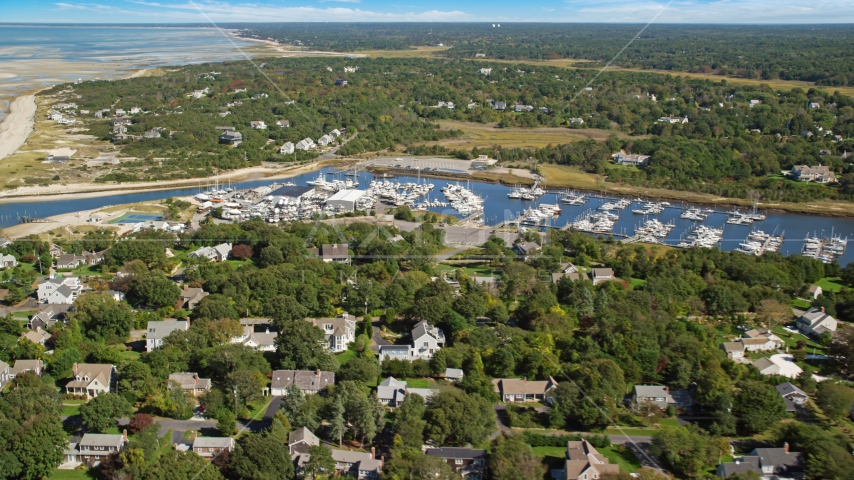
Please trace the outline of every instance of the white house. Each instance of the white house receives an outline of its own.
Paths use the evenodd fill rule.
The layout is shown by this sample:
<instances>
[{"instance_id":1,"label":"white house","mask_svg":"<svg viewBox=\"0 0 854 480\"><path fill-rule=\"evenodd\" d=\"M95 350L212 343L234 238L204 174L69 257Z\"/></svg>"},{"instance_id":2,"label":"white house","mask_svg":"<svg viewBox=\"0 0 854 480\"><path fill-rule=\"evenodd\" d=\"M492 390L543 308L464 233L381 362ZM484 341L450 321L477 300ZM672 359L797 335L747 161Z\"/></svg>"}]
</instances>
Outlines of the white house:
<instances>
[{"instance_id":1,"label":"white house","mask_svg":"<svg viewBox=\"0 0 854 480\"><path fill-rule=\"evenodd\" d=\"M311 138L305 138L296 144L295 147L296 150L309 150L313 148L316 146L314 142Z\"/></svg>"},{"instance_id":2,"label":"white house","mask_svg":"<svg viewBox=\"0 0 854 480\"><path fill-rule=\"evenodd\" d=\"M486 75L490 75L492 71L492 68L480 68L478 71L479 74Z\"/></svg>"},{"instance_id":3,"label":"white house","mask_svg":"<svg viewBox=\"0 0 854 480\"><path fill-rule=\"evenodd\" d=\"M258 130L262 130L267 129L267 125L262 121L251 121L250 124L251 128Z\"/></svg>"},{"instance_id":4,"label":"white house","mask_svg":"<svg viewBox=\"0 0 854 480\"><path fill-rule=\"evenodd\" d=\"M819 296L823 294L823 291L821 287L816 285L812 285L809 289L809 294L813 299L817 299Z\"/></svg>"},{"instance_id":5,"label":"white house","mask_svg":"<svg viewBox=\"0 0 854 480\"><path fill-rule=\"evenodd\" d=\"M59 277L52 275L38 284L38 299L40 303L57 304L72 304L83 291L83 287L78 277Z\"/></svg>"},{"instance_id":6,"label":"white house","mask_svg":"<svg viewBox=\"0 0 854 480\"><path fill-rule=\"evenodd\" d=\"M783 376L789 378L796 378L802 373L802 369L794 363L794 359L792 355L786 354L777 354L770 357L762 357L753 362L753 366L757 368L762 375L768 375Z\"/></svg>"},{"instance_id":7,"label":"white house","mask_svg":"<svg viewBox=\"0 0 854 480\"><path fill-rule=\"evenodd\" d=\"M17 266L17 262L16 258L12 255L8 255L0 254L0 268L13 268Z\"/></svg>"},{"instance_id":8,"label":"white house","mask_svg":"<svg viewBox=\"0 0 854 480\"><path fill-rule=\"evenodd\" d=\"M166 320L164 321L149 321L147 325L146 338L146 350L150 352L161 346L164 338L175 331L187 331L189 327L189 322L185 320Z\"/></svg>"},{"instance_id":9,"label":"white house","mask_svg":"<svg viewBox=\"0 0 854 480\"><path fill-rule=\"evenodd\" d=\"M648 164L650 156L649 155L631 154L622 151L610 155L615 164L629 165L640 166L645 166Z\"/></svg>"},{"instance_id":10,"label":"white house","mask_svg":"<svg viewBox=\"0 0 854 480\"><path fill-rule=\"evenodd\" d=\"M326 336L327 342L327 348L336 353L343 352L347 350L349 344L355 341L356 333L356 318L346 312L339 316L334 318L321 318L317 319L311 318L306 318L305 320L323 331Z\"/></svg>"},{"instance_id":11,"label":"white house","mask_svg":"<svg viewBox=\"0 0 854 480\"><path fill-rule=\"evenodd\" d=\"M431 325L424 321L420 321L413 329L411 333L412 339L412 344L408 346L404 345L386 345L380 346L379 355L379 360L390 359L398 359L412 361L417 359L430 360L435 352L444 347L445 343L445 337L442 329Z\"/></svg>"},{"instance_id":12,"label":"white house","mask_svg":"<svg viewBox=\"0 0 854 480\"><path fill-rule=\"evenodd\" d=\"M331 372L318 370L314 371L276 370L272 374L270 389L271 396L282 396L287 395L287 391L292 385L296 385L305 394L315 394L327 387L335 384L335 374Z\"/></svg>"},{"instance_id":13,"label":"white house","mask_svg":"<svg viewBox=\"0 0 854 480\"><path fill-rule=\"evenodd\" d=\"M686 124L689 122L688 117L670 116L665 117L660 117L657 121L663 123L678 124Z\"/></svg>"},{"instance_id":14,"label":"white house","mask_svg":"<svg viewBox=\"0 0 854 480\"><path fill-rule=\"evenodd\" d=\"M835 174L828 166L820 165L816 166L800 165L796 165L792 167L790 175L793 178L798 181L811 182L816 182L824 184L828 183L832 183L837 181Z\"/></svg>"},{"instance_id":15,"label":"white house","mask_svg":"<svg viewBox=\"0 0 854 480\"><path fill-rule=\"evenodd\" d=\"M280 147L279 153L284 155L287 154L293 154L295 150L295 145L291 142L286 142L285 144Z\"/></svg>"},{"instance_id":16,"label":"white house","mask_svg":"<svg viewBox=\"0 0 854 480\"><path fill-rule=\"evenodd\" d=\"M275 331L271 332L268 327L262 332L256 332L253 325L245 325L241 336L231 337L231 343L242 344L257 351L266 352L271 352L276 351L275 340L279 333Z\"/></svg>"},{"instance_id":17,"label":"white house","mask_svg":"<svg viewBox=\"0 0 854 480\"><path fill-rule=\"evenodd\" d=\"M232 249L232 244L228 243L224 243L211 247L203 247L187 255L190 258L206 258L212 261L216 261L218 262L226 260L230 254Z\"/></svg>"},{"instance_id":18,"label":"white house","mask_svg":"<svg viewBox=\"0 0 854 480\"><path fill-rule=\"evenodd\" d=\"M726 353L728 359L730 359L738 363L743 362L744 358L745 345L740 342L723 342L721 345L722 350Z\"/></svg>"},{"instance_id":19,"label":"white house","mask_svg":"<svg viewBox=\"0 0 854 480\"><path fill-rule=\"evenodd\" d=\"M317 140L317 144L321 146L325 146L332 142L333 138L328 135L323 135Z\"/></svg>"},{"instance_id":20,"label":"white house","mask_svg":"<svg viewBox=\"0 0 854 480\"><path fill-rule=\"evenodd\" d=\"M89 398L97 397L101 393L109 393L116 378L116 368L114 365L102 364L79 364L75 363L72 368L73 379L65 385L66 394L83 395Z\"/></svg>"},{"instance_id":21,"label":"white house","mask_svg":"<svg viewBox=\"0 0 854 480\"><path fill-rule=\"evenodd\" d=\"M797 320L797 326L801 333L808 335L818 336L826 332L835 332L837 328L837 320L826 313L824 307L820 308L812 307Z\"/></svg>"}]
</instances>

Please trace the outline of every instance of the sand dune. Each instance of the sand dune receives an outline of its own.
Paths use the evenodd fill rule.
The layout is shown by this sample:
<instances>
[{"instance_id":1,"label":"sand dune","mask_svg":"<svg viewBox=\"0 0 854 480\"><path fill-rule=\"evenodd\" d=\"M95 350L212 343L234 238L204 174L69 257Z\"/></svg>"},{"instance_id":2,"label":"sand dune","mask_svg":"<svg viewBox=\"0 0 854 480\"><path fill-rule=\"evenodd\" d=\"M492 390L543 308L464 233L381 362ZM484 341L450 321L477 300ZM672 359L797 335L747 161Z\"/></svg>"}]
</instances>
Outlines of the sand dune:
<instances>
[{"instance_id":1,"label":"sand dune","mask_svg":"<svg viewBox=\"0 0 854 480\"><path fill-rule=\"evenodd\" d=\"M33 129L36 106L34 95L27 95L16 98L10 105L10 113L0 125L0 160L13 153L24 143Z\"/></svg>"}]
</instances>

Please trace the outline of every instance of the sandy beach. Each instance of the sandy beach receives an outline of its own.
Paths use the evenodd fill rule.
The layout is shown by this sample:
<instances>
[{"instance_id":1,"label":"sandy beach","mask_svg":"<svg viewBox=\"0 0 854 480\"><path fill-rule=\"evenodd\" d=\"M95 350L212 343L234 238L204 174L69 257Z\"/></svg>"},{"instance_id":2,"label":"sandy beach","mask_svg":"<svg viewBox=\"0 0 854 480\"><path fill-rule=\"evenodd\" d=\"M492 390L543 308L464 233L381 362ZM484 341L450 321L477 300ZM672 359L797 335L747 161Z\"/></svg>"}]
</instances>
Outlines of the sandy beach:
<instances>
[{"instance_id":1,"label":"sandy beach","mask_svg":"<svg viewBox=\"0 0 854 480\"><path fill-rule=\"evenodd\" d=\"M107 183L82 183L76 184L40 186L36 185L21 187L0 192L0 203L13 202L30 202L46 200L74 199L98 197L107 195L124 194L175 189L193 187L213 181L213 178L192 178L172 181L147 182ZM331 163L327 161L292 167L277 168L273 167L253 167L222 173L218 177L220 182L229 180L234 182L252 180L271 179L269 180L288 178L319 169Z\"/></svg>"},{"instance_id":2,"label":"sandy beach","mask_svg":"<svg viewBox=\"0 0 854 480\"><path fill-rule=\"evenodd\" d=\"M0 160L13 153L24 143L33 129L36 106L34 95L25 95L17 98L10 104L10 112L0 125Z\"/></svg>"}]
</instances>

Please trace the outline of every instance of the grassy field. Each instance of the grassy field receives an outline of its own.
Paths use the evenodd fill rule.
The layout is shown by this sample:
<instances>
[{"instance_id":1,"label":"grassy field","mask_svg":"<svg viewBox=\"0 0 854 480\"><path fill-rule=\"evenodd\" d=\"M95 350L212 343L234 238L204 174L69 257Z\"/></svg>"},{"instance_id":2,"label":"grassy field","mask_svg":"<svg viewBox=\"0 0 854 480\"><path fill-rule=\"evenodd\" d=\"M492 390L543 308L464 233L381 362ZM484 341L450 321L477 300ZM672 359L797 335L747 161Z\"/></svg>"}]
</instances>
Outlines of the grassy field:
<instances>
[{"instance_id":1,"label":"grassy field","mask_svg":"<svg viewBox=\"0 0 854 480\"><path fill-rule=\"evenodd\" d=\"M349 361L357 356L358 352L352 349L348 349L347 351L340 354L337 354L335 358L336 358L340 365L344 365Z\"/></svg>"},{"instance_id":2,"label":"grassy field","mask_svg":"<svg viewBox=\"0 0 854 480\"><path fill-rule=\"evenodd\" d=\"M89 480L102 478L94 472L90 472L90 469L60 470L56 469L49 478L52 480Z\"/></svg>"},{"instance_id":3,"label":"grassy field","mask_svg":"<svg viewBox=\"0 0 854 480\"><path fill-rule=\"evenodd\" d=\"M64 400L62 407L61 416L66 417L70 417L79 415L79 410L80 406L85 402L81 400Z\"/></svg>"},{"instance_id":4,"label":"grassy field","mask_svg":"<svg viewBox=\"0 0 854 480\"><path fill-rule=\"evenodd\" d=\"M851 287L847 283L843 282L840 277L824 277L816 282L814 285L821 287L825 291L839 292L842 287Z\"/></svg>"},{"instance_id":5,"label":"grassy field","mask_svg":"<svg viewBox=\"0 0 854 480\"><path fill-rule=\"evenodd\" d=\"M628 281L631 288L632 289L645 286L647 282L646 280L642 279L633 278L629 278Z\"/></svg>"},{"instance_id":6,"label":"grassy field","mask_svg":"<svg viewBox=\"0 0 854 480\"><path fill-rule=\"evenodd\" d=\"M407 388L430 388L430 384L429 380L425 379L404 379L407 383Z\"/></svg>"},{"instance_id":7,"label":"grassy field","mask_svg":"<svg viewBox=\"0 0 854 480\"><path fill-rule=\"evenodd\" d=\"M796 348L798 340L803 340L807 342L807 348L810 354L813 353L813 348L817 354L823 354L825 348L806 336L798 333L790 333L781 326L776 326L772 328L772 332L782 339L786 345L793 349Z\"/></svg>"},{"instance_id":8,"label":"grassy field","mask_svg":"<svg viewBox=\"0 0 854 480\"><path fill-rule=\"evenodd\" d=\"M792 300L792 305L796 308L802 309L806 309L810 308L811 304L806 300L798 298Z\"/></svg>"},{"instance_id":9,"label":"grassy field","mask_svg":"<svg viewBox=\"0 0 854 480\"><path fill-rule=\"evenodd\" d=\"M496 123L483 124L450 120L440 120L440 124L443 128L460 130L464 132L462 138L427 142L427 145L439 144L449 148L468 149L475 147L488 147L499 144L505 147L525 147L540 148L549 145L563 144L586 139L605 140L611 135L616 135L621 138L628 138L627 134L614 130L592 129L573 129L558 127L519 128L498 128Z\"/></svg>"}]
</instances>

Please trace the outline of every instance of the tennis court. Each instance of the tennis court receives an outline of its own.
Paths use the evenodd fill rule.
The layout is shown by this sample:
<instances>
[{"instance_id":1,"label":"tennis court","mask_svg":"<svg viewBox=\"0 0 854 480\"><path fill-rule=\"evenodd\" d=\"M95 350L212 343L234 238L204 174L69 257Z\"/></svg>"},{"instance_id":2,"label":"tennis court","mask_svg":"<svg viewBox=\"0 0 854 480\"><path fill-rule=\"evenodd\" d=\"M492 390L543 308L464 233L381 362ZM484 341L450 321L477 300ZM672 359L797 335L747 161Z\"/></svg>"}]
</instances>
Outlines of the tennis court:
<instances>
[{"instance_id":1,"label":"tennis court","mask_svg":"<svg viewBox=\"0 0 854 480\"><path fill-rule=\"evenodd\" d=\"M107 222L110 224L127 224L142 223L152 221L159 221L164 219L161 215L140 213L129 212Z\"/></svg>"}]
</instances>

